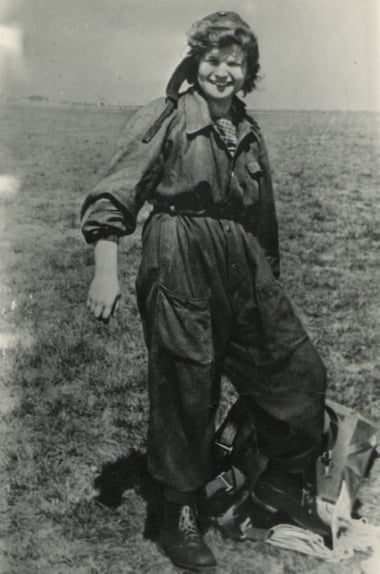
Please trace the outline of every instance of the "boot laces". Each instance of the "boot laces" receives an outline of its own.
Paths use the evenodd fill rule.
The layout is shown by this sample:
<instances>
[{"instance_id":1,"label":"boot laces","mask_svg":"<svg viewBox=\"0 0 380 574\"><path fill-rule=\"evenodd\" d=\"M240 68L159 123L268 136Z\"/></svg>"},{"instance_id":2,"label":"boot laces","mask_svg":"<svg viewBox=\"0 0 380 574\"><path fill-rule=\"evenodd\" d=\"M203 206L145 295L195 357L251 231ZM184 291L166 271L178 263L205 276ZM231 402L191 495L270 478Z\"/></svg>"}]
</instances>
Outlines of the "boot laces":
<instances>
[{"instance_id":1,"label":"boot laces","mask_svg":"<svg viewBox=\"0 0 380 574\"><path fill-rule=\"evenodd\" d=\"M187 538L188 536L195 537L199 537L199 532L193 509L189 506L186 505L182 507L181 512L179 518L179 529Z\"/></svg>"}]
</instances>

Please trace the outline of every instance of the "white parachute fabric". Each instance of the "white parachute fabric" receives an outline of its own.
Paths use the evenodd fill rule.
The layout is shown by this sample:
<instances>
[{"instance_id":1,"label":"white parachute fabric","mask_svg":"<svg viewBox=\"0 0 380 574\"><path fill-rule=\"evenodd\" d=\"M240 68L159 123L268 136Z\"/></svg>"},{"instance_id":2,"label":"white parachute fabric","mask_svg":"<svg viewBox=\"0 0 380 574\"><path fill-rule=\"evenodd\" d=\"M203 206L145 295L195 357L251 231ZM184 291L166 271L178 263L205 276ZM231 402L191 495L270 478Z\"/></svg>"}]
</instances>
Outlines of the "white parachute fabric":
<instances>
[{"instance_id":1,"label":"white parachute fabric","mask_svg":"<svg viewBox=\"0 0 380 574\"><path fill-rule=\"evenodd\" d=\"M332 548L327 547L321 536L312 532L293 525L281 524L270 529L266 541L272 545L296 551L332 562L338 562L352 558L355 552L367 554L367 560L363 561L361 565L363 574L378 574L380 551L380 526L370 525L365 518L356 519L351 517L351 511L352 503L349 490L343 480L338 500L334 505L327 503L319 502L318 509L321 518L331 527L332 535Z\"/></svg>"}]
</instances>

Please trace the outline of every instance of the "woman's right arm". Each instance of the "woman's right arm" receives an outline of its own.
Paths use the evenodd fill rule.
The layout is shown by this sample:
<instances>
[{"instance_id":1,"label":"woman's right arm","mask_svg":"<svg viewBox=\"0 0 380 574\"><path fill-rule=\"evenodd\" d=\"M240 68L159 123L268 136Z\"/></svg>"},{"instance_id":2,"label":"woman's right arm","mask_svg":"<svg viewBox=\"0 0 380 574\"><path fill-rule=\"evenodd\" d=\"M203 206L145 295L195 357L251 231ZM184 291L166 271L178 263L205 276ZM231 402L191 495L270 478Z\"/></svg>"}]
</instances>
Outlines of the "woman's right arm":
<instances>
[{"instance_id":1,"label":"woman's right arm","mask_svg":"<svg viewBox=\"0 0 380 574\"><path fill-rule=\"evenodd\" d=\"M165 100L160 99L139 110L129 121L119 142L118 149L105 176L92 192L88 194L81 208L81 228L87 242L95 245L95 272L90 286L87 302L89 309L98 319L107 320L117 309L120 293L118 274L118 239L131 233L135 230L137 213L149 193L153 191L161 176L162 170L161 154L168 126L173 116L165 118L152 139L145 143L142 138L165 107Z\"/></svg>"},{"instance_id":2,"label":"woman's right arm","mask_svg":"<svg viewBox=\"0 0 380 574\"><path fill-rule=\"evenodd\" d=\"M174 113L165 118L152 139L147 142L144 141L144 135L165 109L165 100L161 98L138 110L128 122L124 131L118 143L118 148L105 175L92 191L87 195L81 207L81 229L88 243L93 243L110 235L120 237L130 234L135 230L138 211L154 191L162 177L163 169L162 155L168 127L173 117Z\"/></svg>"}]
</instances>

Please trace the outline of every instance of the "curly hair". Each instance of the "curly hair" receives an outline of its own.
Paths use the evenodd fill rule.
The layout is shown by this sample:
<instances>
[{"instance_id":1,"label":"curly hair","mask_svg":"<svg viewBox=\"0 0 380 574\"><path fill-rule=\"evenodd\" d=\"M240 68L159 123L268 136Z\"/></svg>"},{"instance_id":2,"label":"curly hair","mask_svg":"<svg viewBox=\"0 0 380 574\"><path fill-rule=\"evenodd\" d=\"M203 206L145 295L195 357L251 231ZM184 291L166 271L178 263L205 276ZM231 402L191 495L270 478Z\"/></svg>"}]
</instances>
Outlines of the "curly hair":
<instances>
[{"instance_id":1,"label":"curly hair","mask_svg":"<svg viewBox=\"0 0 380 574\"><path fill-rule=\"evenodd\" d=\"M222 48L232 44L236 44L240 46L245 54L246 62L246 78L243 87L244 96L253 90L259 77L258 72L260 67L259 62L259 51L256 36L245 22L238 17L242 25L230 26L223 26L223 24L218 24L207 18L194 23L187 34L188 44L190 49L188 53L189 62L186 80L191 84L195 83L197 78L198 68L200 58L209 50L213 48Z\"/></svg>"}]
</instances>

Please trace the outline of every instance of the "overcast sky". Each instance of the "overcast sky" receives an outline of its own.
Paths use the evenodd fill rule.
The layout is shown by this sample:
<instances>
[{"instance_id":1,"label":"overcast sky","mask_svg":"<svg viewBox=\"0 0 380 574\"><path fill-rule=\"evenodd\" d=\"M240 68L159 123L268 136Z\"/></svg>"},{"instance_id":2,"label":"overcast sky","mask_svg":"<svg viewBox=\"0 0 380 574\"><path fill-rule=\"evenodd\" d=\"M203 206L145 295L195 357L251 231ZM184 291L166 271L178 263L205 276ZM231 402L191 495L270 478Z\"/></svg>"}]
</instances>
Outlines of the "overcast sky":
<instances>
[{"instance_id":1,"label":"overcast sky","mask_svg":"<svg viewBox=\"0 0 380 574\"><path fill-rule=\"evenodd\" d=\"M380 110L380 0L238 0L229 2L216 0L0 0L0 92L14 96L40 94L55 100L69 100L95 102L103 100L111 104L142 104L163 94L168 77L186 51L185 33L194 21L216 10L229 9L237 11L248 21L258 37L261 56L261 80L256 91L247 98L250 108L265 108Z\"/></svg>"}]
</instances>

